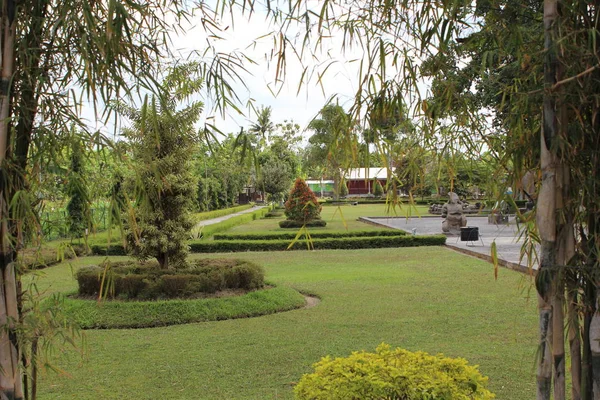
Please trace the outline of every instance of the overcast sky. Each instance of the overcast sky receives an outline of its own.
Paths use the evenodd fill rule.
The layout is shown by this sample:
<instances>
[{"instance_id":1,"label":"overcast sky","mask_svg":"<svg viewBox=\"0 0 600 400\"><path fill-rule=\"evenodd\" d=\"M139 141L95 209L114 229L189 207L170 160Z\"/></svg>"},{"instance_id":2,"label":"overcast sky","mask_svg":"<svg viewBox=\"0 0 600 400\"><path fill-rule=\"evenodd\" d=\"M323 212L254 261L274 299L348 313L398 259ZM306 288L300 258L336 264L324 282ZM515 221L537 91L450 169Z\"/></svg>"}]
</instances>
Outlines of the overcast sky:
<instances>
[{"instance_id":1,"label":"overcast sky","mask_svg":"<svg viewBox=\"0 0 600 400\"><path fill-rule=\"evenodd\" d=\"M302 74L303 68L300 63L292 59L290 52L286 79L282 87L274 86L275 66L270 64L267 55L272 50L273 42L271 38L256 39L267 34L274 29L262 14L256 13L249 21L246 16L236 15L234 27L223 33L224 40L211 40L220 52L242 51L258 64L245 64L251 74L246 75L244 80L248 89L239 84L236 89L243 102L253 99L256 106L272 106L272 118L275 123L292 120L304 128L311 119L315 117L331 96L338 95L339 103L348 110L356 88L357 63L349 62L355 55L341 53L339 40L332 39L323 47L321 59L309 64L326 66L332 61L337 61L328 68L322 89L314 79L308 85L304 85L298 94L298 82ZM173 39L175 47L184 59L193 51L203 52L206 47L206 35L200 24L200 15L182 29L186 32ZM223 132L239 132L241 127L247 128L255 118L254 112L246 110L246 116L231 114L224 119L210 112L210 107L206 107L205 117L214 116L216 124ZM272 92L277 91L276 98Z\"/></svg>"}]
</instances>

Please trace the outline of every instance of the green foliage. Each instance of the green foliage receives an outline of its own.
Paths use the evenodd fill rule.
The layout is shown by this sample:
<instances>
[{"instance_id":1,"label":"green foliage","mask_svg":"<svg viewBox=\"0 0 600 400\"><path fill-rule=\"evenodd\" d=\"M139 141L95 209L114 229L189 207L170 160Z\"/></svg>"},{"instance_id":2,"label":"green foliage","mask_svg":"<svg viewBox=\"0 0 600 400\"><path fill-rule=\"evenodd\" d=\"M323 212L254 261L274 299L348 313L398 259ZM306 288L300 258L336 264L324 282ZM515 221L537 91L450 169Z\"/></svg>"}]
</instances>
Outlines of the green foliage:
<instances>
[{"instance_id":1,"label":"green foliage","mask_svg":"<svg viewBox=\"0 0 600 400\"><path fill-rule=\"evenodd\" d=\"M349 357L332 359L329 355L314 365L315 372L304 375L295 388L296 399L327 400L378 399L435 400L489 400L496 397L486 387L487 377L482 376L477 367L469 366L466 360L448 358L441 355L432 356L424 352L411 352L398 348L392 351L389 345L383 344L377 348L375 353L354 352Z\"/></svg>"},{"instance_id":2,"label":"green foliage","mask_svg":"<svg viewBox=\"0 0 600 400\"><path fill-rule=\"evenodd\" d=\"M310 240L305 239L296 241L277 239L273 240L224 240L202 241L190 241L190 251L196 253L230 252L261 251L305 250L308 249L323 250L328 249L348 249L386 248L429 246L443 246L446 241L446 235L410 236L401 234L397 236L352 237L332 238L314 238Z\"/></svg>"},{"instance_id":3,"label":"green foliage","mask_svg":"<svg viewBox=\"0 0 600 400\"><path fill-rule=\"evenodd\" d=\"M251 204L247 204L228 208L217 210L198 213L194 214L194 220L198 221L202 221L216 218L228 215L242 211L252 208L254 206Z\"/></svg>"},{"instance_id":4,"label":"green foliage","mask_svg":"<svg viewBox=\"0 0 600 400\"><path fill-rule=\"evenodd\" d=\"M73 237L81 237L85 231L90 225L90 200L85 178L83 174L83 151L81 141L75 140L72 146L71 159L71 164L68 177L67 194L71 197L67 206L69 231Z\"/></svg>"},{"instance_id":5,"label":"green foliage","mask_svg":"<svg viewBox=\"0 0 600 400\"><path fill-rule=\"evenodd\" d=\"M339 196L343 198L347 197L349 193L349 190L346 182L345 181L341 181L340 183Z\"/></svg>"},{"instance_id":6,"label":"green foliage","mask_svg":"<svg viewBox=\"0 0 600 400\"><path fill-rule=\"evenodd\" d=\"M398 230L393 230L354 231L309 232L310 237L314 239L319 238L341 238L358 237L381 236L402 236L407 234L406 232ZM279 232L275 233L231 234L218 234L213 237L216 240L290 240L295 239L298 235L297 233L285 232ZM306 238L306 234L304 233L297 238L302 239Z\"/></svg>"},{"instance_id":7,"label":"green foliage","mask_svg":"<svg viewBox=\"0 0 600 400\"><path fill-rule=\"evenodd\" d=\"M210 293L230 289L255 290L264 287L264 272L262 267L242 260L228 259L212 260L196 260L187 269L169 270L158 268L156 264L140 264L122 263L83 267L78 271L76 276L79 287L78 292L80 296L99 296L103 282L110 277L112 285L109 296L127 300L145 299L183 298L197 296L202 293Z\"/></svg>"},{"instance_id":8,"label":"green foliage","mask_svg":"<svg viewBox=\"0 0 600 400\"><path fill-rule=\"evenodd\" d=\"M305 152L305 168L314 176L330 176L334 181L334 196L337 200L340 195L341 169L348 166L356 157L355 151L358 141L355 124L351 116L341 106L334 104L328 104L320 110L320 118L312 120L307 129L313 131L313 135L309 139L309 144Z\"/></svg>"},{"instance_id":9,"label":"green foliage","mask_svg":"<svg viewBox=\"0 0 600 400\"><path fill-rule=\"evenodd\" d=\"M123 301L107 301L99 303L95 301L70 298L65 299L62 309L67 316L82 329L114 329L155 327L209 321L254 317L299 308L305 305L304 296L291 288L283 286L254 291L239 296L216 298L209 298L178 300L136 301L127 302Z\"/></svg>"},{"instance_id":10,"label":"green foliage","mask_svg":"<svg viewBox=\"0 0 600 400\"><path fill-rule=\"evenodd\" d=\"M282 200L285 194L290 188L294 176L288 165L283 161L270 159L270 162L262 166L260 172L260 178L258 182L260 188L270 195L272 200L277 202Z\"/></svg>"},{"instance_id":11,"label":"green foliage","mask_svg":"<svg viewBox=\"0 0 600 400\"><path fill-rule=\"evenodd\" d=\"M135 215L138 220L129 222L128 240L134 255L143 260L154 256L162 268L167 268L171 265L184 266L187 253L186 241L194 224L192 212L195 205L196 179L192 167L192 155L199 138L193 125L199 120L202 111L203 103L195 102L183 108L178 108L178 100L184 93L179 92L194 82L200 89L202 80L181 71L183 67L171 70L164 83L169 86L169 91L145 100L141 110L135 110L120 104L117 109L129 116L134 122L133 128L125 131L126 136L130 139L133 152L133 159L136 171L136 185L138 196Z\"/></svg>"},{"instance_id":12,"label":"green foliage","mask_svg":"<svg viewBox=\"0 0 600 400\"><path fill-rule=\"evenodd\" d=\"M321 219L314 219L306 222L291 220L287 220L279 221L278 225L281 228L291 228L314 227L325 227L327 224L327 222Z\"/></svg>"},{"instance_id":13,"label":"green foliage","mask_svg":"<svg viewBox=\"0 0 600 400\"><path fill-rule=\"evenodd\" d=\"M87 254L87 251L83 245L72 245L55 248L50 248L46 247L34 248L33 247L22 250L18 255L18 262L22 271L41 269L57 264L67 259L70 259Z\"/></svg>"},{"instance_id":14,"label":"green foliage","mask_svg":"<svg viewBox=\"0 0 600 400\"><path fill-rule=\"evenodd\" d=\"M381 197L384 193L381 183L377 180L374 181L373 191L373 195L376 197Z\"/></svg>"},{"instance_id":15,"label":"green foliage","mask_svg":"<svg viewBox=\"0 0 600 400\"><path fill-rule=\"evenodd\" d=\"M270 207L263 207L251 213L248 213L232 217L224 221L214 224L203 226L199 229L198 235L201 235L204 239L212 237L216 233L223 232L228 230L236 226L248 223L255 220L259 219L269 212Z\"/></svg>"},{"instance_id":16,"label":"green foliage","mask_svg":"<svg viewBox=\"0 0 600 400\"><path fill-rule=\"evenodd\" d=\"M315 195L303 179L297 178L292 189L290 191L288 199L285 203L285 215L289 220L304 223L320 218L321 207Z\"/></svg>"}]
</instances>

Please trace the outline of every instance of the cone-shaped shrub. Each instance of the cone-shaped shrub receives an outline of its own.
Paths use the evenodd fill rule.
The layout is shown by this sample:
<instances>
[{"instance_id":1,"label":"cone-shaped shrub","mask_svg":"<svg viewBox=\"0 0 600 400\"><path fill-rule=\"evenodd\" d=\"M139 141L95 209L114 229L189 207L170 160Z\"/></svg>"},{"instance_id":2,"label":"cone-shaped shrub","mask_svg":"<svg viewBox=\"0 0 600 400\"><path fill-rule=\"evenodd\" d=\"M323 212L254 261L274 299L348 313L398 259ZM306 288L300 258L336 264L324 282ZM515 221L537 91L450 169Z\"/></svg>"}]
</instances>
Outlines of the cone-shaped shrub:
<instances>
[{"instance_id":1,"label":"cone-shaped shrub","mask_svg":"<svg viewBox=\"0 0 600 400\"><path fill-rule=\"evenodd\" d=\"M313 191L311 190L303 179L297 178L289 194L288 199L285 203L285 214L287 219L304 223L320 218L321 207Z\"/></svg>"},{"instance_id":2,"label":"cone-shaped shrub","mask_svg":"<svg viewBox=\"0 0 600 400\"><path fill-rule=\"evenodd\" d=\"M384 193L381 183L377 180L374 181L373 190L373 195L377 197L381 197Z\"/></svg>"}]
</instances>

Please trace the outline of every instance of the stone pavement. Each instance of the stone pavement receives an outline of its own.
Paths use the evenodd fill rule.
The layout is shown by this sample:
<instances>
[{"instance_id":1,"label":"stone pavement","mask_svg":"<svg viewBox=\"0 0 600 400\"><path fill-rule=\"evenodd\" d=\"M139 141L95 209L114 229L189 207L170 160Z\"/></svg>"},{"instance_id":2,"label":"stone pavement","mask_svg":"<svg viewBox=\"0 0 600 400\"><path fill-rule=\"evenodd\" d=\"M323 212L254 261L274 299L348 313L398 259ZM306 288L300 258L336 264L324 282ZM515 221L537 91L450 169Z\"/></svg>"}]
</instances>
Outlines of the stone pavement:
<instances>
[{"instance_id":1,"label":"stone pavement","mask_svg":"<svg viewBox=\"0 0 600 400\"><path fill-rule=\"evenodd\" d=\"M447 235L446 246L491 262L491 246L492 242L496 243L497 252L499 263L507 267L521 271L528 271L528 259L525 255L521 261L520 256L522 241L518 236L517 226L512 216L509 223L496 225L488 223L487 217L476 217L467 215L467 227L478 227L481 240L470 242L464 242L460 240L460 235ZM360 220L374 224L402 230L410 234L414 231L416 235L426 235L441 234L442 217L438 216L426 216L424 217L361 217ZM537 269L537 261L535 258L532 262L533 269Z\"/></svg>"}]
</instances>

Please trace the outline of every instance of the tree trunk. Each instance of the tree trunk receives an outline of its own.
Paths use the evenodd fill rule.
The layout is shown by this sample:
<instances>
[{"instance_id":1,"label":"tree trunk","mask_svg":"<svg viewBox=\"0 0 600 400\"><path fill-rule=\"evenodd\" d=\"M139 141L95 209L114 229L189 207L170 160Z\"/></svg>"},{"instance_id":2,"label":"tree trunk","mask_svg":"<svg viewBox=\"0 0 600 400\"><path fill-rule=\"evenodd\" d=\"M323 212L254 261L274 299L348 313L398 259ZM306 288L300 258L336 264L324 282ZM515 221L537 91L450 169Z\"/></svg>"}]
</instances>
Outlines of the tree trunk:
<instances>
[{"instance_id":1,"label":"tree trunk","mask_svg":"<svg viewBox=\"0 0 600 400\"><path fill-rule=\"evenodd\" d=\"M18 364L20 357L17 345L15 329L15 324L18 320L17 281L12 246L11 248L8 221L8 198L7 187L3 185L0 190L0 243L0 399L23 399L23 393L21 372ZM14 46L16 27L15 9L16 5L14 0L3 1L1 18L2 26L2 47L0 101L0 168L2 168L2 174L7 174L6 165L9 131L9 122L11 103L10 85L14 74Z\"/></svg>"},{"instance_id":2,"label":"tree trunk","mask_svg":"<svg viewBox=\"0 0 600 400\"><path fill-rule=\"evenodd\" d=\"M543 120L541 136L541 160L542 182L539 196L536 216L541 242L541 253L537 284L540 314L540 358L537 370L537 400L551 400L552 366L550 354L550 345L552 349L555 371L554 400L564 400L564 346L562 322L562 289L558 282L559 276L556 269L559 244L557 242L557 200L562 200L559 194L561 174L560 161L556 154L557 150L555 145L559 128L556 97L555 93L545 92L543 104ZM559 66L556 41L557 34L556 21L558 17L557 0L544 0L544 42L546 52L544 62L544 85L547 90L558 80Z\"/></svg>"}]
</instances>

